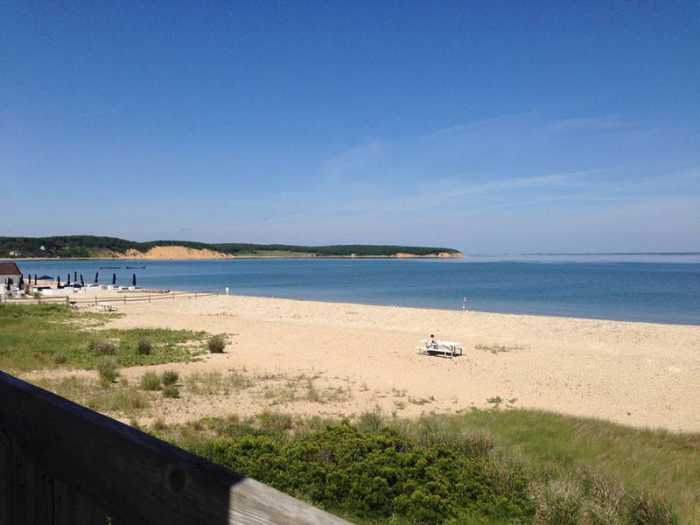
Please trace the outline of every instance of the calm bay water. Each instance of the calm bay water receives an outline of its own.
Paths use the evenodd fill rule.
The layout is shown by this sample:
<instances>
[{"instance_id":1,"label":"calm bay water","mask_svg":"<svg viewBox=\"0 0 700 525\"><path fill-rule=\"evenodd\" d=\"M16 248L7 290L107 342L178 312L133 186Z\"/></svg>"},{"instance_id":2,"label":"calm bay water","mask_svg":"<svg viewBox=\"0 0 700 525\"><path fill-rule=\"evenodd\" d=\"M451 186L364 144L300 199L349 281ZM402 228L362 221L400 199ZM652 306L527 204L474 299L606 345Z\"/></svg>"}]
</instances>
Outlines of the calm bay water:
<instances>
[{"instance_id":1,"label":"calm bay water","mask_svg":"<svg viewBox=\"0 0 700 525\"><path fill-rule=\"evenodd\" d=\"M100 271L100 282L109 284L115 272L119 284L128 285L134 272L140 287L186 290L221 290L226 286L235 294L314 300L454 309L461 309L465 296L468 309L496 312L537 314L669 323L700 324L700 256L541 257L506 260L490 258L466 258L462 260L379 260L248 259L199 261L91 260L19 261L20 270L34 274L60 275L64 282L68 272L82 273L86 281L92 282L96 271ZM145 269L127 269L127 266L145 266ZM98 269L113 266L120 269Z\"/></svg>"}]
</instances>

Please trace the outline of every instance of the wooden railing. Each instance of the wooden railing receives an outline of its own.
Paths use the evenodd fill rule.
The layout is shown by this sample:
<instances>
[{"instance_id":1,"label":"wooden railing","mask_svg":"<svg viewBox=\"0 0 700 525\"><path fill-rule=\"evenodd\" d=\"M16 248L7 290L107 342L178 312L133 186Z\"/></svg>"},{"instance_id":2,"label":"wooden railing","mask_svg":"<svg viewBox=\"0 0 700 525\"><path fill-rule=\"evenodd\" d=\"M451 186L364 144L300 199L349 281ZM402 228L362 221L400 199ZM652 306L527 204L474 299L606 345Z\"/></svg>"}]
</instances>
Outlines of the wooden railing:
<instances>
[{"instance_id":1,"label":"wooden railing","mask_svg":"<svg viewBox=\"0 0 700 525\"><path fill-rule=\"evenodd\" d=\"M135 429L4 373L0 371L0 525L152 525L311 524L348 525L345 521L256 481L233 473Z\"/></svg>"}]
</instances>

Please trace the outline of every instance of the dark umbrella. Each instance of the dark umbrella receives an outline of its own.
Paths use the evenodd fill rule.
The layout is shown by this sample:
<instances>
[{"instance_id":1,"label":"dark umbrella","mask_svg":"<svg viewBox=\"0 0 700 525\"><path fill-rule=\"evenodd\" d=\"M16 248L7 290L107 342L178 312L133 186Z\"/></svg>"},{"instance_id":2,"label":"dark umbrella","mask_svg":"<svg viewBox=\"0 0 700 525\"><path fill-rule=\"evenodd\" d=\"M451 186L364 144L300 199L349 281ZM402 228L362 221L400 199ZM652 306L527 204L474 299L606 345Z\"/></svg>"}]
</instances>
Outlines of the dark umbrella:
<instances>
[{"instance_id":1,"label":"dark umbrella","mask_svg":"<svg viewBox=\"0 0 700 525\"><path fill-rule=\"evenodd\" d=\"M96 285L98 282L99 272L96 272L94 282Z\"/></svg>"},{"instance_id":2,"label":"dark umbrella","mask_svg":"<svg viewBox=\"0 0 700 525\"><path fill-rule=\"evenodd\" d=\"M70 286L71 282L70 273L68 273L67 276L67 286Z\"/></svg>"},{"instance_id":3,"label":"dark umbrella","mask_svg":"<svg viewBox=\"0 0 700 525\"><path fill-rule=\"evenodd\" d=\"M135 272L132 276L132 286L136 287L136 277Z\"/></svg>"},{"instance_id":4,"label":"dark umbrella","mask_svg":"<svg viewBox=\"0 0 700 525\"><path fill-rule=\"evenodd\" d=\"M84 286L85 283L84 282L83 276L84 275L80 274L80 278L81 286Z\"/></svg>"},{"instance_id":5,"label":"dark umbrella","mask_svg":"<svg viewBox=\"0 0 700 525\"><path fill-rule=\"evenodd\" d=\"M116 283L116 275L114 272L112 280L112 285L115 285Z\"/></svg>"},{"instance_id":6,"label":"dark umbrella","mask_svg":"<svg viewBox=\"0 0 700 525\"><path fill-rule=\"evenodd\" d=\"M37 285L38 283L38 278L36 273L34 276L34 284Z\"/></svg>"},{"instance_id":7,"label":"dark umbrella","mask_svg":"<svg viewBox=\"0 0 700 525\"><path fill-rule=\"evenodd\" d=\"M61 283L60 276L57 276L57 288L61 288Z\"/></svg>"},{"instance_id":8,"label":"dark umbrella","mask_svg":"<svg viewBox=\"0 0 700 525\"><path fill-rule=\"evenodd\" d=\"M25 276L21 275L20 276L18 287L21 289L24 287L24 277Z\"/></svg>"},{"instance_id":9,"label":"dark umbrella","mask_svg":"<svg viewBox=\"0 0 700 525\"><path fill-rule=\"evenodd\" d=\"M6 288L9 292L10 291L13 283L13 279L12 278L8 278Z\"/></svg>"},{"instance_id":10,"label":"dark umbrella","mask_svg":"<svg viewBox=\"0 0 700 525\"><path fill-rule=\"evenodd\" d=\"M77 272L74 272L74 280L76 283L78 279Z\"/></svg>"}]
</instances>

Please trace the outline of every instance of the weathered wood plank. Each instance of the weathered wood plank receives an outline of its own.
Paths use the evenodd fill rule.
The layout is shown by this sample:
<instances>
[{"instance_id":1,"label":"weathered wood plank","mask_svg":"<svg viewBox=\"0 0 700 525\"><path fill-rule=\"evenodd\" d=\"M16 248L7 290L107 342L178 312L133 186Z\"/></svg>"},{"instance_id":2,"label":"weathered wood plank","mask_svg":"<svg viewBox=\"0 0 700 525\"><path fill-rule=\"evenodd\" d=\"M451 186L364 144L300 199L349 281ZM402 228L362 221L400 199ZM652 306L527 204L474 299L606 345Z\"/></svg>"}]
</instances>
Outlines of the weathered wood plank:
<instances>
[{"instance_id":1,"label":"weathered wood plank","mask_svg":"<svg viewBox=\"0 0 700 525\"><path fill-rule=\"evenodd\" d=\"M31 507L31 500L30 487L28 487L28 475L29 468L22 454L18 453L14 440L11 440L12 462L10 469L11 482L10 513L10 520L13 525L32 525L33 511Z\"/></svg>"},{"instance_id":2,"label":"weathered wood plank","mask_svg":"<svg viewBox=\"0 0 700 525\"><path fill-rule=\"evenodd\" d=\"M32 461L27 461L28 485L30 489L28 493L31 499L27 503L33 506L33 515L30 521L33 525L51 524L52 520L53 508L53 499L52 480L47 474Z\"/></svg>"},{"instance_id":3,"label":"weathered wood plank","mask_svg":"<svg viewBox=\"0 0 700 525\"><path fill-rule=\"evenodd\" d=\"M0 431L0 525L11 525L10 517L11 484L12 476L12 459L9 441L4 434Z\"/></svg>"},{"instance_id":4,"label":"weathered wood plank","mask_svg":"<svg viewBox=\"0 0 700 525\"><path fill-rule=\"evenodd\" d=\"M55 479L53 489L53 513L54 525L72 525L75 523L73 509L74 505L73 500L73 492L66 484L58 480Z\"/></svg>"},{"instance_id":5,"label":"weathered wood plank","mask_svg":"<svg viewBox=\"0 0 700 525\"><path fill-rule=\"evenodd\" d=\"M73 519L72 523L90 525L106 525L107 520L105 511L94 503L91 499L81 494L78 493L74 495Z\"/></svg>"},{"instance_id":6,"label":"weathered wood plank","mask_svg":"<svg viewBox=\"0 0 700 525\"><path fill-rule=\"evenodd\" d=\"M93 525L105 525L107 521L105 510L101 509L92 501L88 497L73 490L63 482L55 481L53 489L53 510L52 514L53 518L52 525L74 525L78 524Z\"/></svg>"},{"instance_id":7,"label":"weathered wood plank","mask_svg":"<svg viewBox=\"0 0 700 525\"><path fill-rule=\"evenodd\" d=\"M105 510L97 515L97 523L104 524L104 512L113 517L115 522L130 525L210 525L287 524L291 525L316 524L341 525L347 522L260 483L228 471L141 432L4 373L0 372L0 431L11 437L12 446L21 457L31 458L33 466L69 487L65 492L68 501L73 493L78 493L96 507ZM56 499L63 489L60 483L53 482L54 516L64 516L66 500ZM11 525L28 523L24 519ZM21 493L21 484L13 483ZM88 520L73 523L94 523Z\"/></svg>"}]
</instances>

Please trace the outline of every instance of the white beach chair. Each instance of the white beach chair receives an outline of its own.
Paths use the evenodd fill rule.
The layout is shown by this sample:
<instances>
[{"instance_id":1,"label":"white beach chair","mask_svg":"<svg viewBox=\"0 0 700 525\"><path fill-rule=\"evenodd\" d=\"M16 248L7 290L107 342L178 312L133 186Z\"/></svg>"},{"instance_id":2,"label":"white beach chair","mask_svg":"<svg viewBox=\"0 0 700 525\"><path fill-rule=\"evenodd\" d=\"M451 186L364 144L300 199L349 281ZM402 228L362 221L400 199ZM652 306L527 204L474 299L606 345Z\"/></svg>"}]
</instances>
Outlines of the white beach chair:
<instances>
[{"instance_id":1,"label":"white beach chair","mask_svg":"<svg viewBox=\"0 0 700 525\"><path fill-rule=\"evenodd\" d=\"M119 309L115 306L110 304L102 303L99 305L101 306L103 311L108 312L115 312Z\"/></svg>"}]
</instances>

